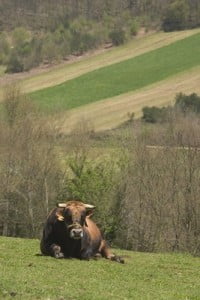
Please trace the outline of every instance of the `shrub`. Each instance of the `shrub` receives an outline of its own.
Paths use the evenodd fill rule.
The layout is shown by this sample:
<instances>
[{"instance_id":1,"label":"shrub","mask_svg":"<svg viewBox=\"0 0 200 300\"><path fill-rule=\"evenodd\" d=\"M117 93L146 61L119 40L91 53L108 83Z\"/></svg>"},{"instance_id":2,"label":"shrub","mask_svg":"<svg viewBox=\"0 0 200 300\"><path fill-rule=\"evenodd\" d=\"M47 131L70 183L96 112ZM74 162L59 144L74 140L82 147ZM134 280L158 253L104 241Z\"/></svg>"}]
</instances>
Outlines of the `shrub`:
<instances>
[{"instance_id":1,"label":"shrub","mask_svg":"<svg viewBox=\"0 0 200 300\"><path fill-rule=\"evenodd\" d=\"M164 18L163 17L162 27L164 31L169 31L182 30L186 28L188 24L189 12L189 8L188 3L184 0L178 0L176 1L171 3L166 11Z\"/></svg>"},{"instance_id":2,"label":"shrub","mask_svg":"<svg viewBox=\"0 0 200 300\"><path fill-rule=\"evenodd\" d=\"M15 48L19 48L25 43L30 40L30 34L26 29L22 27L17 27L19 28L15 28L15 29L12 33L12 39L13 45Z\"/></svg>"},{"instance_id":3,"label":"shrub","mask_svg":"<svg viewBox=\"0 0 200 300\"><path fill-rule=\"evenodd\" d=\"M6 71L6 73L15 73L22 72L24 69L23 63L19 57L16 53L11 53L9 58L8 61Z\"/></svg>"},{"instance_id":4,"label":"shrub","mask_svg":"<svg viewBox=\"0 0 200 300\"><path fill-rule=\"evenodd\" d=\"M142 109L143 113L142 119L146 122L153 123L161 122L165 122L167 119L169 112L172 109L169 107L161 107L161 108L153 106L154 107L145 107Z\"/></svg>"},{"instance_id":5,"label":"shrub","mask_svg":"<svg viewBox=\"0 0 200 300\"><path fill-rule=\"evenodd\" d=\"M126 39L125 32L123 29L118 29L120 28L112 30L109 34L109 38L110 38L113 44L113 45L118 46L124 43Z\"/></svg>"},{"instance_id":6,"label":"shrub","mask_svg":"<svg viewBox=\"0 0 200 300\"><path fill-rule=\"evenodd\" d=\"M179 93L176 97L175 107L180 109L184 114L190 112L196 113L200 113L200 97L195 93L189 94L191 95L186 95L182 93Z\"/></svg>"},{"instance_id":7,"label":"shrub","mask_svg":"<svg viewBox=\"0 0 200 300\"><path fill-rule=\"evenodd\" d=\"M135 36L136 35L137 35L139 28L139 23L135 20L134 19L131 23L130 27L130 31L131 35Z\"/></svg>"},{"instance_id":8,"label":"shrub","mask_svg":"<svg viewBox=\"0 0 200 300\"><path fill-rule=\"evenodd\" d=\"M93 132L88 124L80 121L80 123L73 132L70 138L70 145L68 144L70 154L66 162L67 172L63 191L61 193L61 199L64 199L72 197L81 199L84 202L90 202L97 207L95 214L95 220L101 225L101 229L109 240L114 238L116 225L116 219L117 215L113 213L116 209L116 194L119 181L120 170L119 155L112 159L111 155L91 158L93 150L91 147L91 137Z\"/></svg>"}]
</instances>

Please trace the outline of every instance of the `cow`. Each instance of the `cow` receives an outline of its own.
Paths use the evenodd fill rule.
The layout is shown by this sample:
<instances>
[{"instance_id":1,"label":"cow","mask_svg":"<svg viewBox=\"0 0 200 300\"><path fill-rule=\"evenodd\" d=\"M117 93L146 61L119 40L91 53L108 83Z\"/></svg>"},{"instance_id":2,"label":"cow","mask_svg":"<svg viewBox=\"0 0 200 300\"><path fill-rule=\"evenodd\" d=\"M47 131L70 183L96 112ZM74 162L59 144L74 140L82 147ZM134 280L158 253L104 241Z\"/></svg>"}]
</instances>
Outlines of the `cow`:
<instances>
[{"instance_id":1,"label":"cow","mask_svg":"<svg viewBox=\"0 0 200 300\"><path fill-rule=\"evenodd\" d=\"M78 200L72 200L65 203L58 203L56 208L51 211L48 216L44 226L43 233L40 245L41 252L42 254L54 257L58 259L63 258L76 258L86 260L100 256L107 258L107 259L121 263L125 261L120 257L113 254L107 245L106 241L104 240L98 227L92 219L91 219L95 206L89 204L85 204Z\"/></svg>"}]
</instances>

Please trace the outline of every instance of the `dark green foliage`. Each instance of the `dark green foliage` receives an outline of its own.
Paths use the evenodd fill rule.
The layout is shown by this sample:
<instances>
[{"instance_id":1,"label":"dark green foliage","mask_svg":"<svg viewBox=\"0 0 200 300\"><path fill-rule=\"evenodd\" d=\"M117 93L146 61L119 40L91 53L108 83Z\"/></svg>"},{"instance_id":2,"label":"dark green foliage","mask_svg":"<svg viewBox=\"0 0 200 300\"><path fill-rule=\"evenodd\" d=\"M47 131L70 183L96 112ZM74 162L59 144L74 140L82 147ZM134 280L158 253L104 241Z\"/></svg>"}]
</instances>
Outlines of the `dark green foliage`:
<instances>
[{"instance_id":1,"label":"dark green foliage","mask_svg":"<svg viewBox=\"0 0 200 300\"><path fill-rule=\"evenodd\" d=\"M11 53L10 57L8 61L7 66L6 73L16 73L21 72L25 69L24 68L23 64L19 57L16 53Z\"/></svg>"},{"instance_id":2,"label":"dark green foliage","mask_svg":"<svg viewBox=\"0 0 200 300\"><path fill-rule=\"evenodd\" d=\"M180 109L183 113L187 113L191 112L196 113L200 113L200 96L199 96L195 93L189 94L191 95L186 95L182 93L181 93L176 96L176 100L175 107Z\"/></svg>"},{"instance_id":3,"label":"dark green foliage","mask_svg":"<svg viewBox=\"0 0 200 300\"><path fill-rule=\"evenodd\" d=\"M110 32L109 36L113 44L113 45L118 46L124 43L126 39L125 32L123 29L117 28Z\"/></svg>"},{"instance_id":4,"label":"dark green foliage","mask_svg":"<svg viewBox=\"0 0 200 300\"><path fill-rule=\"evenodd\" d=\"M145 107L142 109L143 113L143 117L142 118L145 122L154 123L163 122L167 120L167 117L169 113L170 109L169 107L164 107L158 108L160 107L151 106L153 107Z\"/></svg>"},{"instance_id":5,"label":"dark green foliage","mask_svg":"<svg viewBox=\"0 0 200 300\"><path fill-rule=\"evenodd\" d=\"M186 95L182 93L180 93L176 95L175 100L175 104L174 106L162 107L161 108L153 106L154 107L149 107L147 106L142 109L143 113L142 119L146 122L149 123L160 123L168 121L171 113L174 112L174 113L178 110L185 114L192 113L199 114L200 112L200 96L199 96L195 93L189 94L191 95Z\"/></svg>"},{"instance_id":6,"label":"dark green foliage","mask_svg":"<svg viewBox=\"0 0 200 300\"><path fill-rule=\"evenodd\" d=\"M66 182L65 187L62 193L62 198L66 198L66 195L70 197L81 199L84 202L88 202L96 206L97 208L95 212L95 219L97 223L101 224L101 229L108 240L113 239L115 235L116 226L115 225L117 216L112 212L116 210L115 205L115 197L116 195L119 176L119 164L117 160L111 158L111 157L99 159L99 158L91 160L87 159L82 159L84 158L80 156L74 155L68 159L67 164L72 174L72 178L67 178Z\"/></svg>"},{"instance_id":7,"label":"dark green foliage","mask_svg":"<svg viewBox=\"0 0 200 300\"><path fill-rule=\"evenodd\" d=\"M189 7L187 1L183 0L178 0L176 1L171 3L165 13L165 14L162 25L163 30L167 32L169 31L182 30L188 27L189 17Z\"/></svg>"},{"instance_id":8,"label":"dark green foliage","mask_svg":"<svg viewBox=\"0 0 200 300\"><path fill-rule=\"evenodd\" d=\"M134 19L131 23L130 30L131 35L135 36L136 35L137 35L139 27L139 23L135 20Z\"/></svg>"}]
</instances>

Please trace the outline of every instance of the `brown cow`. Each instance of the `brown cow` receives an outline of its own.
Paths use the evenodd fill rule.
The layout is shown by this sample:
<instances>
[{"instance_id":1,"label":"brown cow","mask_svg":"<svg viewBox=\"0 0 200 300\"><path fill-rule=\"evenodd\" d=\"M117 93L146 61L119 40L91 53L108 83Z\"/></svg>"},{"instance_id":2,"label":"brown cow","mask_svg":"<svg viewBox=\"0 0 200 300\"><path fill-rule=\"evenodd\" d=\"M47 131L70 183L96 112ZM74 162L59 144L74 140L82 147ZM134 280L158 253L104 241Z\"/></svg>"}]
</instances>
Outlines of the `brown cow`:
<instances>
[{"instance_id":1,"label":"brown cow","mask_svg":"<svg viewBox=\"0 0 200 300\"><path fill-rule=\"evenodd\" d=\"M95 207L91 205L82 203L82 202L73 200L66 203L59 203L56 208L51 211L48 216L45 224L41 241L41 250L42 254L52 256L56 258L67 258L71 257L88 260L93 257L100 255L108 259L122 263L125 261L120 257L115 255L111 252L102 236L98 227L90 218Z\"/></svg>"}]
</instances>

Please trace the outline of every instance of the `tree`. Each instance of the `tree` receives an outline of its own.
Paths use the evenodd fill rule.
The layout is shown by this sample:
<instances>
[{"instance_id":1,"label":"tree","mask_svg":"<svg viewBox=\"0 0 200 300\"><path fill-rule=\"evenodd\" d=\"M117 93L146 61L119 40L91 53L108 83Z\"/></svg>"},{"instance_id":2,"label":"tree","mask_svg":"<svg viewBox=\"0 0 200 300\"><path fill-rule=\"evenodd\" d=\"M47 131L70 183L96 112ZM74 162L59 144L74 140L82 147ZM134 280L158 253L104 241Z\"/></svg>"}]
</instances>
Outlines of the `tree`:
<instances>
[{"instance_id":1,"label":"tree","mask_svg":"<svg viewBox=\"0 0 200 300\"><path fill-rule=\"evenodd\" d=\"M109 35L110 38L113 44L113 45L118 46L124 43L126 39L125 32L124 30L120 28L115 28L117 29L112 30Z\"/></svg>"},{"instance_id":2,"label":"tree","mask_svg":"<svg viewBox=\"0 0 200 300\"><path fill-rule=\"evenodd\" d=\"M151 123L165 122L166 121L168 116L171 109L171 107L161 107L161 108L153 106L154 107L145 107L142 109L143 113L142 119L146 122Z\"/></svg>"},{"instance_id":3,"label":"tree","mask_svg":"<svg viewBox=\"0 0 200 300\"><path fill-rule=\"evenodd\" d=\"M0 149L0 216L3 227L3 235L30 237L39 237L41 230L43 221L50 208L55 205L56 199L62 176L62 170L57 159L58 155L55 149L56 130L45 120L41 119L31 102L22 94L17 86L6 87L6 89L3 106L3 117L0 123L0 138L1 142Z\"/></svg>"},{"instance_id":4,"label":"tree","mask_svg":"<svg viewBox=\"0 0 200 300\"><path fill-rule=\"evenodd\" d=\"M6 64L6 61L10 51L9 43L8 43L5 33L1 33L0 36L0 64Z\"/></svg>"},{"instance_id":5,"label":"tree","mask_svg":"<svg viewBox=\"0 0 200 300\"><path fill-rule=\"evenodd\" d=\"M166 31L182 30L186 28L187 28L188 24L189 12L189 8L188 4L186 0L176 0L176 1L171 3L167 9L164 15L162 26L163 30Z\"/></svg>"},{"instance_id":6,"label":"tree","mask_svg":"<svg viewBox=\"0 0 200 300\"><path fill-rule=\"evenodd\" d=\"M8 60L7 64L6 73L18 73L23 71L24 70L24 66L22 61L19 56L15 51L12 51Z\"/></svg>"},{"instance_id":7,"label":"tree","mask_svg":"<svg viewBox=\"0 0 200 300\"><path fill-rule=\"evenodd\" d=\"M191 95L186 95L182 93L178 93L176 97L175 107L180 109L184 114L191 112L192 113L200 113L200 97L195 93L189 94Z\"/></svg>"}]
</instances>

